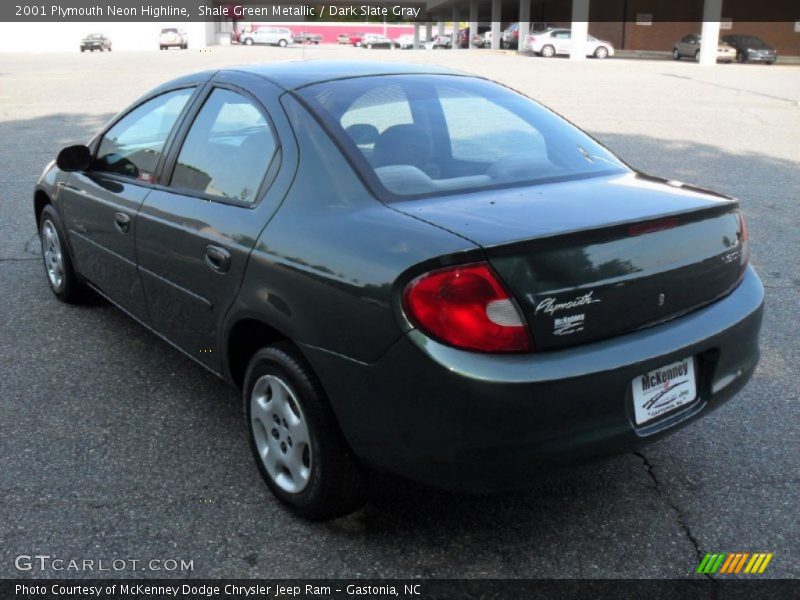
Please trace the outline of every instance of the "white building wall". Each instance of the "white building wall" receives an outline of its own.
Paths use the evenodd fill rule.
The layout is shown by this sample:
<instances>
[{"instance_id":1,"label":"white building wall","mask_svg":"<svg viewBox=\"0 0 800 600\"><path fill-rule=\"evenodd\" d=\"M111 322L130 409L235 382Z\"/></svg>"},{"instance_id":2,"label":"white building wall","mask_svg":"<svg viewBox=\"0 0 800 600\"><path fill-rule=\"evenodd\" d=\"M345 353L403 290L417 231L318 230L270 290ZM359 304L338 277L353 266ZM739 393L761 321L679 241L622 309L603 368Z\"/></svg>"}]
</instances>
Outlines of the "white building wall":
<instances>
[{"instance_id":1,"label":"white building wall","mask_svg":"<svg viewBox=\"0 0 800 600\"><path fill-rule=\"evenodd\" d=\"M188 34L189 48L203 48L215 42L215 32L217 24L213 22L184 22L180 23L158 22L139 22L131 23L109 22L30 22L26 23L0 23L0 52L78 52L81 38L93 32L103 33L111 38L113 50L124 51L159 50L158 39L161 29L171 27L182 29Z\"/></svg>"}]
</instances>

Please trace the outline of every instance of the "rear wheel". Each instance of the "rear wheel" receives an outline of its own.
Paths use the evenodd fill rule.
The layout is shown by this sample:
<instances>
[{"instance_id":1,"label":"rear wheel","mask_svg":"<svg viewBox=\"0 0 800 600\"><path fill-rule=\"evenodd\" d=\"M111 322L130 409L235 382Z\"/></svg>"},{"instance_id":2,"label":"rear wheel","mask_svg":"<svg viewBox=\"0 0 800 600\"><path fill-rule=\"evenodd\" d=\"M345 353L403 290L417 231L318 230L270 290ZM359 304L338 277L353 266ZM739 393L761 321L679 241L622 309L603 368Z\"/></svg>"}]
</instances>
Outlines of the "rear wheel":
<instances>
[{"instance_id":1,"label":"rear wheel","mask_svg":"<svg viewBox=\"0 0 800 600\"><path fill-rule=\"evenodd\" d=\"M278 45L283 48L287 46L287 41L284 39L280 39Z\"/></svg>"},{"instance_id":2,"label":"rear wheel","mask_svg":"<svg viewBox=\"0 0 800 600\"><path fill-rule=\"evenodd\" d=\"M697 51L694 56L694 60L697 62L700 62L700 53L701 52Z\"/></svg>"},{"instance_id":3,"label":"rear wheel","mask_svg":"<svg viewBox=\"0 0 800 600\"><path fill-rule=\"evenodd\" d=\"M47 279L51 289L58 299L64 302L73 303L80 301L85 296L85 290L82 283L75 274L58 214L52 205L48 205L43 209L40 219L39 230L42 253Z\"/></svg>"},{"instance_id":4,"label":"rear wheel","mask_svg":"<svg viewBox=\"0 0 800 600\"><path fill-rule=\"evenodd\" d=\"M555 50L553 46L551 45L546 45L542 47L541 54L543 57L547 57L549 58L554 56L555 54Z\"/></svg>"},{"instance_id":5,"label":"rear wheel","mask_svg":"<svg viewBox=\"0 0 800 600\"><path fill-rule=\"evenodd\" d=\"M600 59L604 59L608 57L609 53L608 49L606 47L600 46L595 50L594 55L596 58Z\"/></svg>"},{"instance_id":6,"label":"rear wheel","mask_svg":"<svg viewBox=\"0 0 800 600\"><path fill-rule=\"evenodd\" d=\"M364 502L362 474L344 439L332 410L315 376L300 354L288 343L279 343L262 349L255 354L249 364L245 378L243 399L252 452L262 475L275 496L299 516L314 520L325 520L345 515L361 507Z\"/></svg>"}]
</instances>

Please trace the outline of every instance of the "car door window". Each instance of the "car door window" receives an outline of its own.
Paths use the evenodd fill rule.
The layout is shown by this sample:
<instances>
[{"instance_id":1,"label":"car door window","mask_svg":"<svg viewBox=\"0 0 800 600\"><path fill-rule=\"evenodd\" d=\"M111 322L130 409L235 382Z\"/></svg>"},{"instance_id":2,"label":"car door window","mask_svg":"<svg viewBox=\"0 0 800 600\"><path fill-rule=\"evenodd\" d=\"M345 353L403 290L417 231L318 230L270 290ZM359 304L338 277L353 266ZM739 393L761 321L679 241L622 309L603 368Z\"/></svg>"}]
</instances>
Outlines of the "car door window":
<instances>
[{"instance_id":1,"label":"car door window","mask_svg":"<svg viewBox=\"0 0 800 600\"><path fill-rule=\"evenodd\" d=\"M167 139L178 118L195 89L184 88L160 95L138 106L121 119L106 132L99 145L93 166L94 170L112 173L134 178L146 182L151 182Z\"/></svg>"},{"instance_id":2,"label":"car door window","mask_svg":"<svg viewBox=\"0 0 800 600\"><path fill-rule=\"evenodd\" d=\"M246 203L255 203L257 193L278 146L277 141L266 118L258 108L245 96L227 89L218 88L213 91L198 114L186 137L178 157L170 185L177 188L195 191L222 199Z\"/></svg>"}]
</instances>

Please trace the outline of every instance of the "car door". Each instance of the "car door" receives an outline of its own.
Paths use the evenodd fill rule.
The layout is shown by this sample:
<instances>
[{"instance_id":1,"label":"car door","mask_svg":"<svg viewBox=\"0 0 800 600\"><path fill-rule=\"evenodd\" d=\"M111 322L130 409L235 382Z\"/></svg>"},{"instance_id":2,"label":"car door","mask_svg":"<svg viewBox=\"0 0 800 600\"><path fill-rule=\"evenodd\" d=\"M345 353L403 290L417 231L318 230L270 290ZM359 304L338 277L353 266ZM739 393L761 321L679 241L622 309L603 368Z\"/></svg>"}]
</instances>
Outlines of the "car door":
<instances>
[{"instance_id":1,"label":"car door","mask_svg":"<svg viewBox=\"0 0 800 600\"><path fill-rule=\"evenodd\" d=\"M571 50L571 31L558 31L553 34L555 45L557 55L558 54L569 54Z\"/></svg>"},{"instance_id":2,"label":"car door","mask_svg":"<svg viewBox=\"0 0 800 600\"><path fill-rule=\"evenodd\" d=\"M71 251L78 272L109 298L141 321L146 321L145 301L137 271L135 242L136 216L140 206L151 189L166 144L195 91L193 86L162 93L140 104L116 121L95 143L93 165L87 172L72 172L58 194Z\"/></svg>"},{"instance_id":3,"label":"car door","mask_svg":"<svg viewBox=\"0 0 800 600\"><path fill-rule=\"evenodd\" d=\"M699 49L699 38L695 35L691 34L684 37L681 41L679 51L682 56L693 57Z\"/></svg>"},{"instance_id":4,"label":"car door","mask_svg":"<svg viewBox=\"0 0 800 600\"><path fill-rule=\"evenodd\" d=\"M137 249L140 273L152 326L160 334L213 371L221 370L219 330L226 312L236 297L249 255L257 239L288 188L294 169L280 140L291 136L285 132L280 138L268 112L259 100L230 82L249 80L248 90L260 89L262 94L276 101L281 89L258 77L238 73L217 79L181 129L168 159L169 185L159 187L146 198L137 217Z\"/></svg>"}]
</instances>

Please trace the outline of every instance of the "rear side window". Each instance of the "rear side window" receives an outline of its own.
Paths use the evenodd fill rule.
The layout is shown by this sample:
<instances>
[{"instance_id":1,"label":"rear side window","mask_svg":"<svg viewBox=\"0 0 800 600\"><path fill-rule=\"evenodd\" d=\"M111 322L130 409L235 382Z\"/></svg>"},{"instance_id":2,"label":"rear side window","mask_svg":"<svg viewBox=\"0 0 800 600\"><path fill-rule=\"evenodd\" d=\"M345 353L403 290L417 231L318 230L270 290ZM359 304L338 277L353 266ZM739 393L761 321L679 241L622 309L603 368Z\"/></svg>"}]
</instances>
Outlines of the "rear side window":
<instances>
[{"instance_id":1,"label":"rear side window","mask_svg":"<svg viewBox=\"0 0 800 600\"><path fill-rule=\"evenodd\" d=\"M144 103L131 111L108 130L99 144L93 169L130 177L146 182L151 182L166 141L180 114L194 91L192 87L162 94Z\"/></svg>"},{"instance_id":2,"label":"rear side window","mask_svg":"<svg viewBox=\"0 0 800 600\"><path fill-rule=\"evenodd\" d=\"M185 139L176 163L171 182L172 187L195 191L222 199L245 203L255 203L257 193L277 149L277 142L270 126L262 112L245 96L226 89L216 89L211 94L198 114Z\"/></svg>"},{"instance_id":3,"label":"rear side window","mask_svg":"<svg viewBox=\"0 0 800 600\"><path fill-rule=\"evenodd\" d=\"M610 153L582 132L540 105L500 85L479 78L442 75L401 75L353 78L322 83L302 88L299 92L310 108L319 115L364 177L386 201L395 199L569 179L625 171L626 167Z\"/></svg>"}]
</instances>

